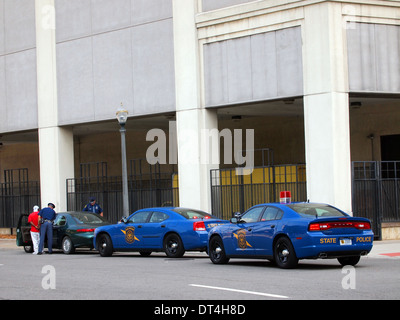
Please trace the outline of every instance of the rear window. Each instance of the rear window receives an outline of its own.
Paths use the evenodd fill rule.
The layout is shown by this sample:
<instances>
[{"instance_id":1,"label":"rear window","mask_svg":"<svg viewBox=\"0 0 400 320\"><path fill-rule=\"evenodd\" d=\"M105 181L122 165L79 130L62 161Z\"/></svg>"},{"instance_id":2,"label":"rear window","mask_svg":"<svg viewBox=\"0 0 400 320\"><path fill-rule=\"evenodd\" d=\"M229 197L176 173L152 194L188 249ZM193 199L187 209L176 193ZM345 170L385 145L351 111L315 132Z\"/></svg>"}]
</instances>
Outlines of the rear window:
<instances>
[{"instance_id":1,"label":"rear window","mask_svg":"<svg viewBox=\"0 0 400 320\"><path fill-rule=\"evenodd\" d=\"M97 214L88 213L82 212L77 213L71 214L71 215L78 224L90 223L93 224L100 224L106 221L104 218Z\"/></svg>"},{"instance_id":2,"label":"rear window","mask_svg":"<svg viewBox=\"0 0 400 320\"><path fill-rule=\"evenodd\" d=\"M197 210L180 208L176 208L172 210L175 212L176 212L187 219L205 219L216 218L213 216L205 212Z\"/></svg>"},{"instance_id":3,"label":"rear window","mask_svg":"<svg viewBox=\"0 0 400 320\"><path fill-rule=\"evenodd\" d=\"M303 217L309 218L330 217L339 217L348 216L336 208L328 205L323 204L301 203L297 203L295 204L291 204L287 206L299 214Z\"/></svg>"}]
</instances>

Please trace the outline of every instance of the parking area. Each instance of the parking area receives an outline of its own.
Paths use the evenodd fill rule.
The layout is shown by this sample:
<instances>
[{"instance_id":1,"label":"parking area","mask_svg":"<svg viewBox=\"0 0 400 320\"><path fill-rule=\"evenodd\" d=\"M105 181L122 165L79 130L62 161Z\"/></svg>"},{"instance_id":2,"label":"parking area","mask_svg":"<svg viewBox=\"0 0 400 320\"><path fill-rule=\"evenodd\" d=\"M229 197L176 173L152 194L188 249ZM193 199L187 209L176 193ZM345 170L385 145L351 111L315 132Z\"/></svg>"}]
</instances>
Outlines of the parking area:
<instances>
[{"instance_id":1,"label":"parking area","mask_svg":"<svg viewBox=\"0 0 400 320\"><path fill-rule=\"evenodd\" d=\"M376 245L370 256L364 257L355 268L344 268L335 260L301 260L297 269L283 271L267 260L239 260L233 259L226 265L213 265L205 253L186 253L184 257L179 259L167 258L164 253L154 253L149 257L142 257L137 253L115 253L112 257L106 258L100 257L96 251L79 250L73 255L65 255L60 250L50 255L35 256L26 253L9 240L0 240L0 299L62 299L95 300L99 299L116 300L264 300L357 299L400 299L400 293L400 256L384 254L398 249L398 242L389 243L392 247Z\"/></svg>"}]
</instances>

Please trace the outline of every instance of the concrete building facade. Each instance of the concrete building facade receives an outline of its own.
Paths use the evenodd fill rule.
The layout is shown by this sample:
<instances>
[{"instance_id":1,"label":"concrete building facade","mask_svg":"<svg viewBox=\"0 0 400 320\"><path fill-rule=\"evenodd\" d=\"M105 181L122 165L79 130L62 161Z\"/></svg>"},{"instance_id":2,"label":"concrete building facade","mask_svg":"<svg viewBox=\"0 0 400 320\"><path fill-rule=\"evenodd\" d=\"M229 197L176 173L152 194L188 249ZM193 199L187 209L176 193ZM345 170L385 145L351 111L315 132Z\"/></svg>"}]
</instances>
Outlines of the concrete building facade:
<instances>
[{"instance_id":1,"label":"concrete building facade","mask_svg":"<svg viewBox=\"0 0 400 320\"><path fill-rule=\"evenodd\" d=\"M395 145L399 146L400 120L400 1L378 0L327 1L267 0L255 1L229 0L0 0L0 182L6 183L3 171L27 168L30 180L40 180L41 206L52 201L60 211L67 209L66 179L78 177L80 163L107 162L109 175L121 175L121 156L118 128L115 114L121 103L129 112L127 139L128 159L144 158L152 141L146 141L146 133L153 128L163 128L171 140L170 120L174 121L173 135L176 139L180 205L211 211L210 170L224 167L220 145L202 143L202 131L208 130L254 129L254 149L269 148L274 150L274 163L306 164L307 200L331 203L352 214L352 161L375 161L388 160L382 154L382 137L393 136ZM201 162L203 154L217 155L221 163Z\"/></svg>"}]
</instances>

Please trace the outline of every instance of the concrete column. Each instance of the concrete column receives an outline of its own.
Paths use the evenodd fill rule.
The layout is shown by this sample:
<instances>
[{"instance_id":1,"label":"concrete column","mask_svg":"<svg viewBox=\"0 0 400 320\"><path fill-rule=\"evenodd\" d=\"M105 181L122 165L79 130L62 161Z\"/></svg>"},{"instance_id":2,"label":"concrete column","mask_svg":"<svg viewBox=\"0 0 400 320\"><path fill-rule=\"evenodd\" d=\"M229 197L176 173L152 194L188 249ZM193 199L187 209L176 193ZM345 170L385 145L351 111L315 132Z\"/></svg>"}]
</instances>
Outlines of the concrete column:
<instances>
[{"instance_id":1,"label":"concrete column","mask_svg":"<svg viewBox=\"0 0 400 320\"><path fill-rule=\"evenodd\" d=\"M39 150L40 168L41 200L42 207L47 205L48 202L53 202L56 206L56 211L63 211L67 209L66 196L66 179L74 176L74 166L73 137L72 130L58 127L57 83L56 60L55 16L54 0L35 0L36 28L38 103Z\"/></svg>"},{"instance_id":2,"label":"concrete column","mask_svg":"<svg viewBox=\"0 0 400 320\"><path fill-rule=\"evenodd\" d=\"M352 208L351 197L351 172L349 116L348 79L346 36L345 24L342 19L342 7L340 3L323 3L305 7L305 17L302 29L303 43L304 103L305 136L306 150L307 178L307 195L310 201L327 203L337 206L350 214Z\"/></svg>"},{"instance_id":3,"label":"concrete column","mask_svg":"<svg viewBox=\"0 0 400 320\"><path fill-rule=\"evenodd\" d=\"M211 212L210 169L218 168L218 164L211 164L211 155L218 153L219 160L219 147L215 144L205 144L204 135L209 129L218 129L217 112L204 109L201 104L201 79L199 50L195 17L197 10L197 0L173 0L174 45L175 59L175 71L177 130L178 163L179 185L179 194L180 206L200 209Z\"/></svg>"}]
</instances>

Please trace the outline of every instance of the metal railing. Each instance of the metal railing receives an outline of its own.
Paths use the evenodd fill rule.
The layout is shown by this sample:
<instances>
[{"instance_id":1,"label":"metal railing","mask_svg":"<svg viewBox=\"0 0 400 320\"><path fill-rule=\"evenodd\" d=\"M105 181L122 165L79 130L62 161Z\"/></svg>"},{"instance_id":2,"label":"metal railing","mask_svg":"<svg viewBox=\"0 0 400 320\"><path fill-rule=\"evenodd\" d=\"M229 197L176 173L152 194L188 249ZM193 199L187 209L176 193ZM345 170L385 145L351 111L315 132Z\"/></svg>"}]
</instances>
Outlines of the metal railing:
<instances>
[{"instance_id":1,"label":"metal railing","mask_svg":"<svg viewBox=\"0 0 400 320\"><path fill-rule=\"evenodd\" d=\"M381 226L383 222L400 222L400 161L358 161L352 163L352 174L353 188L352 192L353 214L356 216L363 216L369 218L373 225L373 229L376 237L381 239Z\"/></svg>"},{"instance_id":2,"label":"metal railing","mask_svg":"<svg viewBox=\"0 0 400 320\"><path fill-rule=\"evenodd\" d=\"M279 195L281 191L291 191L292 201L306 201L306 180L305 165L301 164L295 165L284 165L256 167L251 172L242 171L242 168L216 169L210 171L211 185L212 213L220 218L227 219L231 218L235 212L242 212L254 205L261 203L275 202L279 201Z\"/></svg>"},{"instance_id":3,"label":"metal railing","mask_svg":"<svg viewBox=\"0 0 400 320\"><path fill-rule=\"evenodd\" d=\"M135 159L130 160L128 182L129 212L133 212L141 208L165 206L179 206L178 180L173 167L165 167L158 164L152 166L142 159ZM98 204L102 207L105 217L111 222L115 222L120 220L122 216L122 176L89 176L72 179L67 179L67 206L68 210L82 210L84 206L88 203L90 197L95 197ZM102 169L105 165L102 162ZM96 167L92 163L92 167Z\"/></svg>"},{"instance_id":4,"label":"metal railing","mask_svg":"<svg viewBox=\"0 0 400 320\"><path fill-rule=\"evenodd\" d=\"M11 228L16 227L20 214L29 214L32 210L34 205L40 205L40 185L38 181L24 181L18 182L14 182L0 183L0 228Z\"/></svg>"}]
</instances>

